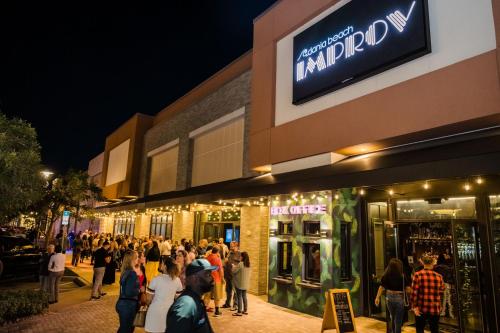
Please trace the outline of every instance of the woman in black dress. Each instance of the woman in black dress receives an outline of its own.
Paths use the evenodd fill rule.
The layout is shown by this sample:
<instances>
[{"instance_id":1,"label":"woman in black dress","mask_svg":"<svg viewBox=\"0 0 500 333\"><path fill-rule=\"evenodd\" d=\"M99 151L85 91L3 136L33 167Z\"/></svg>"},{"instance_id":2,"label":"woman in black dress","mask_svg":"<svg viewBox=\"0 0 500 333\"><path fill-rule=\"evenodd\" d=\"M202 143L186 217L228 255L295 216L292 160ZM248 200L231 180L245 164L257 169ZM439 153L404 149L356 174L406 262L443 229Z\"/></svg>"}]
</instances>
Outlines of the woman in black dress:
<instances>
[{"instance_id":1,"label":"woman in black dress","mask_svg":"<svg viewBox=\"0 0 500 333\"><path fill-rule=\"evenodd\" d=\"M115 259L115 254L117 251L116 246L116 242L112 241L111 244L110 248L105 259L106 263L104 276L103 279L103 284L109 285L115 283L115 276L117 268L117 263Z\"/></svg>"}]
</instances>

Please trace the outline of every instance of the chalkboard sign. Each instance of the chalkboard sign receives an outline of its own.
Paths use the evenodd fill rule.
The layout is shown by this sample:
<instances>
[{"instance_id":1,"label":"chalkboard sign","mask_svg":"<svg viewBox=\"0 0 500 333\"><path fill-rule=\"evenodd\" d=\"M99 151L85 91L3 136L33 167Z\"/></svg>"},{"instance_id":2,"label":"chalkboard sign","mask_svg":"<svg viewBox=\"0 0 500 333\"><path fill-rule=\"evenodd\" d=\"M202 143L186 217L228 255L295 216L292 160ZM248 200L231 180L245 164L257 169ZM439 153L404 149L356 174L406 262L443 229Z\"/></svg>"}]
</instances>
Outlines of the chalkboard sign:
<instances>
[{"instance_id":1,"label":"chalkboard sign","mask_svg":"<svg viewBox=\"0 0 500 333\"><path fill-rule=\"evenodd\" d=\"M349 291L348 289L331 289L326 294L326 302L323 320L322 331L329 329L336 329L338 333L356 333L356 330L353 311Z\"/></svg>"}]
</instances>

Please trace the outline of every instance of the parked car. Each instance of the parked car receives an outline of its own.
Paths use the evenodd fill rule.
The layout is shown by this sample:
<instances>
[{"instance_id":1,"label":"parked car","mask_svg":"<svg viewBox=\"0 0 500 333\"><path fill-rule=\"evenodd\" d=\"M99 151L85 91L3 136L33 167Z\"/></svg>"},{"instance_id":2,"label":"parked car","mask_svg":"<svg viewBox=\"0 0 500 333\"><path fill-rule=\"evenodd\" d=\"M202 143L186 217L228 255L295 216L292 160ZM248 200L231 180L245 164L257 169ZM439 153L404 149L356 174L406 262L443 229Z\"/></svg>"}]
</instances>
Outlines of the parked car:
<instances>
[{"instance_id":1,"label":"parked car","mask_svg":"<svg viewBox=\"0 0 500 333\"><path fill-rule=\"evenodd\" d=\"M26 238L17 236L8 236L0 235L0 279L28 277L38 278L39 270L40 250L36 247Z\"/></svg>"}]
</instances>

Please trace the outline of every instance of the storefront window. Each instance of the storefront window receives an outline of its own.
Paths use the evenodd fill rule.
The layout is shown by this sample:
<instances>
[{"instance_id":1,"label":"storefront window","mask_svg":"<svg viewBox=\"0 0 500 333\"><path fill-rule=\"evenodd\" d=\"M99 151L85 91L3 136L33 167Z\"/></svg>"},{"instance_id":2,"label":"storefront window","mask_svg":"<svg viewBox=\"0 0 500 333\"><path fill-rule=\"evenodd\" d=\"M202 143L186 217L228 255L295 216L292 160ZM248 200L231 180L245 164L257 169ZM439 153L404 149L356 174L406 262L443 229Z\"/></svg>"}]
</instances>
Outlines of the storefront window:
<instances>
[{"instance_id":1,"label":"storefront window","mask_svg":"<svg viewBox=\"0 0 500 333\"><path fill-rule=\"evenodd\" d=\"M292 273L292 242L278 242L278 263L279 267L278 272L280 276L285 277L291 277Z\"/></svg>"},{"instance_id":2,"label":"storefront window","mask_svg":"<svg viewBox=\"0 0 500 333\"><path fill-rule=\"evenodd\" d=\"M340 232L341 254L341 265L340 270L341 276L341 280L346 281L350 281L352 277L351 258L351 245L350 241L351 229L351 223L342 222Z\"/></svg>"},{"instance_id":3,"label":"storefront window","mask_svg":"<svg viewBox=\"0 0 500 333\"><path fill-rule=\"evenodd\" d=\"M278 224L279 228L278 229L279 235L291 235L293 232L293 225L292 221L279 221Z\"/></svg>"},{"instance_id":4,"label":"storefront window","mask_svg":"<svg viewBox=\"0 0 500 333\"><path fill-rule=\"evenodd\" d=\"M308 236L312 236L319 237L320 235L320 221L305 221L303 222L304 228L304 235Z\"/></svg>"},{"instance_id":5,"label":"storefront window","mask_svg":"<svg viewBox=\"0 0 500 333\"><path fill-rule=\"evenodd\" d=\"M304 246L304 280L315 282L319 283L320 281L321 265L320 252L320 245L312 243L305 243Z\"/></svg>"},{"instance_id":6,"label":"storefront window","mask_svg":"<svg viewBox=\"0 0 500 333\"><path fill-rule=\"evenodd\" d=\"M166 237L171 238L172 236L173 214L157 216L152 216L151 220L150 231L150 236L161 236L165 239Z\"/></svg>"},{"instance_id":7,"label":"storefront window","mask_svg":"<svg viewBox=\"0 0 500 333\"><path fill-rule=\"evenodd\" d=\"M127 217L125 218L119 218L115 219L114 224L115 222L114 229L114 235L126 235L133 236L134 232L135 224L135 219L131 217Z\"/></svg>"},{"instance_id":8,"label":"storefront window","mask_svg":"<svg viewBox=\"0 0 500 333\"><path fill-rule=\"evenodd\" d=\"M494 253L493 254L494 268L496 283L496 289L497 298L500 299L500 195L494 195L489 197L490 201L492 226L491 227L492 231L493 249Z\"/></svg>"},{"instance_id":9,"label":"storefront window","mask_svg":"<svg viewBox=\"0 0 500 333\"><path fill-rule=\"evenodd\" d=\"M463 219L471 219L476 217L475 202L475 197L453 197L451 198L439 198L423 200L401 200L397 201L397 220L424 220Z\"/></svg>"}]
</instances>

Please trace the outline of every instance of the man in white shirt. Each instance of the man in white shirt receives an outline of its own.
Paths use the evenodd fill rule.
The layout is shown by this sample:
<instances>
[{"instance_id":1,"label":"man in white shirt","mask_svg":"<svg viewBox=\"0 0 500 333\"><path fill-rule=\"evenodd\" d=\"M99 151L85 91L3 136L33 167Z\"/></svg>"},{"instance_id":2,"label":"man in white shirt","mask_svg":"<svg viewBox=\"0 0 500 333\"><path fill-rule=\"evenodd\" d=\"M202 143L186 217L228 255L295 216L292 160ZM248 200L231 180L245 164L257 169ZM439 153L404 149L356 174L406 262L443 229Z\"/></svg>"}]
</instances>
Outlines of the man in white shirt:
<instances>
[{"instance_id":1,"label":"man in white shirt","mask_svg":"<svg viewBox=\"0 0 500 333\"><path fill-rule=\"evenodd\" d=\"M49 304L58 303L59 285L60 281L64 274L66 257L62 252L62 248L59 244L55 248L55 254L50 257L48 269L49 271Z\"/></svg>"},{"instance_id":2,"label":"man in white shirt","mask_svg":"<svg viewBox=\"0 0 500 333\"><path fill-rule=\"evenodd\" d=\"M163 243L161 243L160 247L160 251L162 256L171 256L171 252L172 246L170 242L170 239L167 237Z\"/></svg>"}]
</instances>

